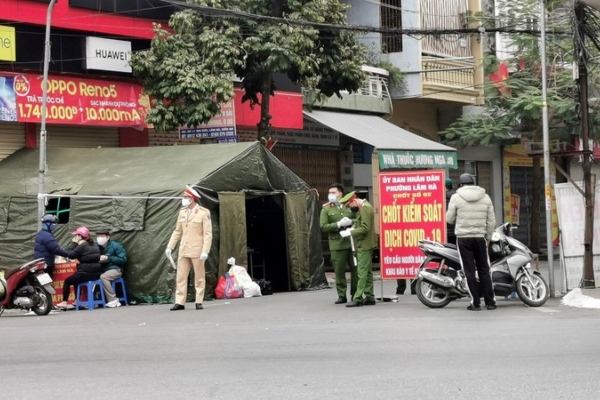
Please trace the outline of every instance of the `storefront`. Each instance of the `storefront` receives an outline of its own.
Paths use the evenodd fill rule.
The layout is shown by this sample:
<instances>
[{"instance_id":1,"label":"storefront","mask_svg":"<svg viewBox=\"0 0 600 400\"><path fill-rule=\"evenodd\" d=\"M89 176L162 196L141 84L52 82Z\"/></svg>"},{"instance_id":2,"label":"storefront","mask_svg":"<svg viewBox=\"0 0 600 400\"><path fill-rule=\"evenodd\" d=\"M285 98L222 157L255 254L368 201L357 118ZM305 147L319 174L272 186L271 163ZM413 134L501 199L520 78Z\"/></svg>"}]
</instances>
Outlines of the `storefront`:
<instances>
[{"instance_id":1,"label":"storefront","mask_svg":"<svg viewBox=\"0 0 600 400\"><path fill-rule=\"evenodd\" d=\"M47 147L118 147L123 145L123 138L131 129L135 128L133 134L148 135L142 131L146 128L145 120L150 104L147 96L143 95L141 85L101 80L51 75L48 80L49 84L46 109L47 109ZM4 158L22 147L36 148L39 136L43 97L41 76L32 74L0 73L4 103L2 109L0 127L0 155Z\"/></svg>"},{"instance_id":2,"label":"storefront","mask_svg":"<svg viewBox=\"0 0 600 400\"><path fill-rule=\"evenodd\" d=\"M417 135L388 122L379 116L314 110L304 112L305 117L342 135L340 139L343 150L350 151L352 156L352 187L364 191L366 196L376 205L379 200L377 185L377 178L379 171L387 170L420 169L441 168L448 171L457 168L456 149Z\"/></svg>"}]
</instances>

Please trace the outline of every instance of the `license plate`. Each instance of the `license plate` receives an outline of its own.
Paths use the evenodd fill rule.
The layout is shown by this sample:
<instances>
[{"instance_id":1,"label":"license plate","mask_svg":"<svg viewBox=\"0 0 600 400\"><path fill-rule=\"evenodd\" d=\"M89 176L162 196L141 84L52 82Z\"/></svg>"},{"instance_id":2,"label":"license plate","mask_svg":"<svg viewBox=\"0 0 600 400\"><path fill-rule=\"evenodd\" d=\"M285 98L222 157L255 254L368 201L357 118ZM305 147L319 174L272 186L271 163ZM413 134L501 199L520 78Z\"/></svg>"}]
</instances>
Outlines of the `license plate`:
<instances>
[{"instance_id":1,"label":"license plate","mask_svg":"<svg viewBox=\"0 0 600 400\"><path fill-rule=\"evenodd\" d=\"M37 275L37 279L40 284L43 285L50 284L52 283L52 279L49 274L45 273L39 275Z\"/></svg>"}]
</instances>

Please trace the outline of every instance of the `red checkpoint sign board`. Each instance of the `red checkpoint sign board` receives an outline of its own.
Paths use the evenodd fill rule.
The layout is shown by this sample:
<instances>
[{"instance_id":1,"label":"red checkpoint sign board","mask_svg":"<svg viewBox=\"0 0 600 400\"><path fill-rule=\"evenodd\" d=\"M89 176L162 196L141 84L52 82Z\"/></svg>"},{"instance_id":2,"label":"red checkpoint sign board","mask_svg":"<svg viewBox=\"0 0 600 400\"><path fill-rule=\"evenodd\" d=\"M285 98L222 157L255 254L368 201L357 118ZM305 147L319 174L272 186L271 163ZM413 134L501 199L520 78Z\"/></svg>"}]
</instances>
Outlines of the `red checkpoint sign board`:
<instances>
[{"instance_id":1,"label":"red checkpoint sign board","mask_svg":"<svg viewBox=\"0 0 600 400\"><path fill-rule=\"evenodd\" d=\"M426 258L417 245L420 239L427 239L442 242L446 241L446 230L445 215L446 211L444 182L445 178L445 170L425 170L419 171L379 173L380 213L380 269L382 279L414 279L417 273L419 265Z\"/></svg>"}]
</instances>

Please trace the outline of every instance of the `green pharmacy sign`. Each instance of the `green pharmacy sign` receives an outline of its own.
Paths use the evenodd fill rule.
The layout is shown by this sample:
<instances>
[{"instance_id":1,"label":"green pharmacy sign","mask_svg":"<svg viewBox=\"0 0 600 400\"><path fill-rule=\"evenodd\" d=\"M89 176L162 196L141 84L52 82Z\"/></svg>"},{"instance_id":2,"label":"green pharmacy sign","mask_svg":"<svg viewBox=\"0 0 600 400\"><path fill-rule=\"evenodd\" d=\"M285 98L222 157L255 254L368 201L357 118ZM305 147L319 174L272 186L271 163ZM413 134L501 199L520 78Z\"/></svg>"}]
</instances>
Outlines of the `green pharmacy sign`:
<instances>
[{"instance_id":1,"label":"green pharmacy sign","mask_svg":"<svg viewBox=\"0 0 600 400\"><path fill-rule=\"evenodd\" d=\"M432 168L457 169L457 156L456 152L450 151L411 151L389 150L384 150L378 149L379 170L400 169Z\"/></svg>"}]
</instances>

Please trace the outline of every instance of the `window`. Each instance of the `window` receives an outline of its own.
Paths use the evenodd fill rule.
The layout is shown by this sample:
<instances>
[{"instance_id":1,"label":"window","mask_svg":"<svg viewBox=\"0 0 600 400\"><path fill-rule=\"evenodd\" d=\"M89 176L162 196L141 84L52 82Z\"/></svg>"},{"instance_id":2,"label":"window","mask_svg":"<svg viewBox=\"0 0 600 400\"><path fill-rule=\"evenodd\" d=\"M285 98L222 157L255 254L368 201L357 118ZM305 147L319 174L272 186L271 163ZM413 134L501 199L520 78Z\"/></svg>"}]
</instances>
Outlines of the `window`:
<instances>
[{"instance_id":1,"label":"window","mask_svg":"<svg viewBox=\"0 0 600 400\"><path fill-rule=\"evenodd\" d=\"M55 215L59 218L59 224L65 224L69 222L70 214L70 207L71 199L68 197L60 198L62 197L56 197L54 198L49 198L48 203L46 207L46 214L50 214Z\"/></svg>"},{"instance_id":2,"label":"window","mask_svg":"<svg viewBox=\"0 0 600 400\"><path fill-rule=\"evenodd\" d=\"M381 0L380 11L380 24L381 28L385 28L402 29L402 23L401 0ZM402 34L393 32L395 33L381 33L381 45L383 53L394 53L402 51Z\"/></svg>"}]
</instances>

